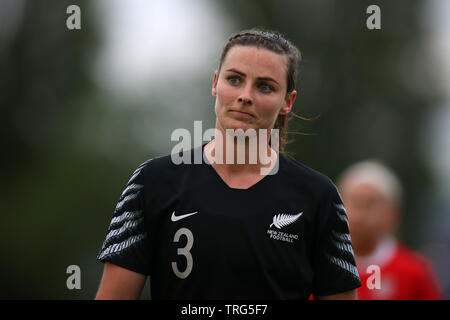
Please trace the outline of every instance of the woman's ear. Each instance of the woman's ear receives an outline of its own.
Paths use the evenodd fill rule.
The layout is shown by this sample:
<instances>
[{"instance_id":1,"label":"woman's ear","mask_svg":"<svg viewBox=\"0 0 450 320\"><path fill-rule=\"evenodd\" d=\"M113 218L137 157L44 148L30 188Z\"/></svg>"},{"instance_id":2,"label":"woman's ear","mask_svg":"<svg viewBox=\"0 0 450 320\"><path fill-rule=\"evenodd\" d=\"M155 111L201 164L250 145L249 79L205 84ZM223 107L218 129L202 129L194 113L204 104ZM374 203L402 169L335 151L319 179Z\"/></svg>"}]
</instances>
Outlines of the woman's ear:
<instances>
[{"instance_id":1,"label":"woman's ear","mask_svg":"<svg viewBox=\"0 0 450 320\"><path fill-rule=\"evenodd\" d=\"M215 97L216 97L216 90L218 78L218 73L217 69L214 73L213 83L212 90L212 96Z\"/></svg>"},{"instance_id":2,"label":"woman's ear","mask_svg":"<svg viewBox=\"0 0 450 320\"><path fill-rule=\"evenodd\" d=\"M285 115L291 112L293 105L297 95L297 91L295 90L292 91L286 95L286 97L282 107L279 113L279 114L284 115Z\"/></svg>"}]
</instances>

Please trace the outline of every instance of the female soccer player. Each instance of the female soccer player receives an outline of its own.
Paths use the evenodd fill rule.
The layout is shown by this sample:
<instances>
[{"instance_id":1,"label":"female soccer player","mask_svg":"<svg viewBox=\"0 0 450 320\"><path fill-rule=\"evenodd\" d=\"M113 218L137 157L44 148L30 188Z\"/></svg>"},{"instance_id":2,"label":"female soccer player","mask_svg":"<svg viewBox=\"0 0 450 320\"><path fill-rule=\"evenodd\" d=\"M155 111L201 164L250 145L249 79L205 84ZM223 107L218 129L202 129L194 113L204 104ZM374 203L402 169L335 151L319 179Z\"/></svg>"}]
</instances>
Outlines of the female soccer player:
<instances>
[{"instance_id":1,"label":"female soccer player","mask_svg":"<svg viewBox=\"0 0 450 320\"><path fill-rule=\"evenodd\" d=\"M252 163L250 155L252 150L250 138L234 145L228 130L254 130L259 137L264 130L278 129L280 133L280 151L284 149L286 120L296 98L295 81L300 54L297 48L279 33L252 29L232 35L223 49L218 69L214 74L212 94L215 98L216 126L217 137L200 147L189 150L189 156L199 151L205 160L200 164L174 164L170 155L145 161L133 174L118 203L98 259L106 264L96 299L139 299L146 277L150 276L151 298L156 299L307 299L312 293L315 298L342 299L356 299L356 288L361 285L356 269L345 210L336 188L329 178L278 152L274 146L278 143L267 135L268 142ZM244 164L225 161L229 155L236 157L240 145L246 146Z\"/></svg>"}]
</instances>

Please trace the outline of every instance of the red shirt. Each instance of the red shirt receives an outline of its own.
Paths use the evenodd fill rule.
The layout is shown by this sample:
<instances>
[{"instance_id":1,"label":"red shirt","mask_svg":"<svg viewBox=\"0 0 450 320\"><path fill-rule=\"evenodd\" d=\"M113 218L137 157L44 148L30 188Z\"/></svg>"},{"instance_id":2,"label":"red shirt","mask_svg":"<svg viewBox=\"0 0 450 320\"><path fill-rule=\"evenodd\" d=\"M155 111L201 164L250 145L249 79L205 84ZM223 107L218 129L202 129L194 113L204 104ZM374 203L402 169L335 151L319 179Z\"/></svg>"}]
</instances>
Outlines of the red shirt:
<instances>
[{"instance_id":1,"label":"red shirt","mask_svg":"<svg viewBox=\"0 0 450 320\"><path fill-rule=\"evenodd\" d=\"M372 257L363 259L356 258L357 266L362 285L357 290L358 300L417 300L442 299L443 297L433 272L427 260L423 257L402 245L392 240L384 243ZM372 265L378 266L379 268L371 266Z\"/></svg>"}]
</instances>

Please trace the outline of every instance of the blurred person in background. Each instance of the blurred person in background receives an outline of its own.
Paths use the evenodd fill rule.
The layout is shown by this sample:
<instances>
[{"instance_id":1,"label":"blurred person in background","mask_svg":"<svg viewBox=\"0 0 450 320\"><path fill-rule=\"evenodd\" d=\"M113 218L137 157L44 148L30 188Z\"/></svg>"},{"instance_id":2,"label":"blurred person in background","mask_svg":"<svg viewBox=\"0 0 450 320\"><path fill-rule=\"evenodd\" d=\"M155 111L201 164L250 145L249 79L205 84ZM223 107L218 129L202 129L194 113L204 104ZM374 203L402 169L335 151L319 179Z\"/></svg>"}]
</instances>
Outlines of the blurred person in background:
<instances>
[{"instance_id":1,"label":"blurred person in background","mask_svg":"<svg viewBox=\"0 0 450 320\"><path fill-rule=\"evenodd\" d=\"M377 161L367 160L352 165L341 174L337 184L347 211L350 227L350 231L358 270L362 285L357 291L359 300L411 300L442 299L442 294L430 264L424 257L399 242L395 235L401 221L402 203L402 186L397 176L384 165Z\"/></svg>"}]
</instances>

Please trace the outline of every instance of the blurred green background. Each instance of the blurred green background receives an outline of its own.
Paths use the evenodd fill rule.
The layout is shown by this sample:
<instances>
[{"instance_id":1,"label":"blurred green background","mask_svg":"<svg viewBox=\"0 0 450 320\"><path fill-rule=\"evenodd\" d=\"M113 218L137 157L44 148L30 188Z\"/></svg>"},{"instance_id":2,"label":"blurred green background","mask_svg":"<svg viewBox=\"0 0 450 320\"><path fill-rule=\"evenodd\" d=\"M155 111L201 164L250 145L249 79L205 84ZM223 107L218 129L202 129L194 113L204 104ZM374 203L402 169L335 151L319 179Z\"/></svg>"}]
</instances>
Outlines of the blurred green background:
<instances>
[{"instance_id":1,"label":"blurred green background","mask_svg":"<svg viewBox=\"0 0 450 320\"><path fill-rule=\"evenodd\" d=\"M297 160L335 179L344 168L357 161L372 157L381 159L398 173L405 187L404 218L398 235L403 242L429 257L449 298L450 236L450 2L445 0L350 1L322 0L309 1L267 0L122 1L0 0L0 251L0 299L93 299L104 268L96 259L117 201L131 174L140 163L152 157L169 154L176 143L170 140L171 132L178 127L193 131L193 120L203 120L203 131L215 125L214 100L211 94L212 77L223 45L230 33L257 26L281 31L299 47L303 56L294 113L306 117L320 117L309 122L294 118L289 126L295 140L287 148ZM73 3L81 8L81 30L68 30L66 8ZM368 30L366 8L374 3L381 8L381 30ZM69 290L66 286L68 265L78 265L81 269L81 290ZM143 298L149 298L147 286Z\"/></svg>"}]
</instances>

